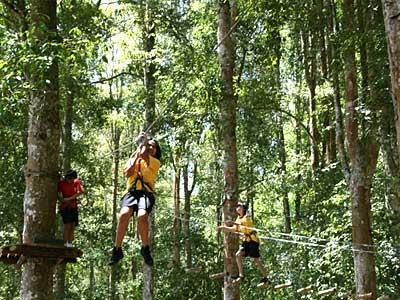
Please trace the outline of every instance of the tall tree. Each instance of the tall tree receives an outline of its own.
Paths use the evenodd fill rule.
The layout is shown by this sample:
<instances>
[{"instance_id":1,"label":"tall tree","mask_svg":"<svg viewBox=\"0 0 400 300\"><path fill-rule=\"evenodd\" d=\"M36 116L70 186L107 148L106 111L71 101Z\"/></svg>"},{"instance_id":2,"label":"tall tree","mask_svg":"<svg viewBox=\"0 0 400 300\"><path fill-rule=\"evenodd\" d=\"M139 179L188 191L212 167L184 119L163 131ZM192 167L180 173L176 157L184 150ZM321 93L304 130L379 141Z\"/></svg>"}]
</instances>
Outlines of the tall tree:
<instances>
[{"instance_id":1,"label":"tall tree","mask_svg":"<svg viewBox=\"0 0 400 300\"><path fill-rule=\"evenodd\" d=\"M319 139L319 135L317 125L316 97L317 78L316 51L315 52L316 44L316 34L313 29L306 29L302 33L302 37L303 45L305 78L308 85L309 91L309 125L311 136L310 135L311 157L311 166L314 173L319 165L319 161L320 157L318 143Z\"/></svg>"},{"instance_id":2,"label":"tall tree","mask_svg":"<svg viewBox=\"0 0 400 300\"><path fill-rule=\"evenodd\" d=\"M382 0L382 4L385 22L385 26L387 39L387 45L389 57L391 79L392 89L392 95L393 103L395 110L395 119L397 138L397 145L399 154L400 156L400 38L399 34L400 30L400 0Z\"/></svg>"},{"instance_id":3,"label":"tall tree","mask_svg":"<svg viewBox=\"0 0 400 300\"><path fill-rule=\"evenodd\" d=\"M182 172L184 193L184 220L182 225L183 229L186 259L186 268L192 268L192 247L190 237L190 228L191 206L191 196L194 189L196 185L197 169L197 164L195 161L194 164L193 169L191 169L192 179L192 183L190 187L189 181L189 177L190 163L189 158L187 162L183 168Z\"/></svg>"},{"instance_id":4,"label":"tall tree","mask_svg":"<svg viewBox=\"0 0 400 300\"><path fill-rule=\"evenodd\" d=\"M145 55L144 74L145 98L145 120L143 128L145 130L151 126L155 120L155 88L156 80L155 75L156 69L154 53L155 47L156 25L154 21L153 14L155 9L154 5L155 5L154 1L146 0L145 5L145 19L143 31L143 38L146 56ZM153 268L144 263L143 266L143 288L142 295L143 299L148 300L153 299L154 285ZM154 237L154 209L149 216L149 244L151 250Z\"/></svg>"},{"instance_id":5,"label":"tall tree","mask_svg":"<svg viewBox=\"0 0 400 300\"><path fill-rule=\"evenodd\" d=\"M352 229L353 249L356 290L357 294L373 293L373 299L376 299L376 285L375 258L373 252L373 246L371 228L371 186L372 176L375 171L378 156L379 148L376 138L376 131L371 123L368 129L362 124L361 129L358 119L357 109L360 101L357 88L357 73L355 57L355 40L351 34L355 32L354 17L354 5L353 0L344 0L344 28L346 40L344 49L345 83L345 128L347 139L348 154L350 159L351 167L346 166L344 170L349 188L352 202ZM364 102L368 102L366 98Z\"/></svg>"},{"instance_id":6,"label":"tall tree","mask_svg":"<svg viewBox=\"0 0 400 300\"><path fill-rule=\"evenodd\" d=\"M174 158L173 156L174 180L174 224L173 228L174 232L174 238L173 263L174 267L178 267L180 264L180 248L181 250L180 244L181 222L180 215L181 217L180 200L180 185L181 181L180 152L179 148Z\"/></svg>"},{"instance_id":7,"label":"tall tree","mask_svg":"<svg viewBox=\"0 0 400 300\"><path fill-rule=\"evenodd\" d=\"M235 210L238 198L238 171L236 141L236 111L237 101L234 89L235 47L232 36L234 22L237 16L236 5L236 1L224 1L220 0L218 3L218 31L217 35L219 64L221 69L222 91L222 95L220 105L220 121L222 129L222 139L224 154L223 162L224 170L224 194L223 217L224 221L230 221L235 219L236 215ZM224 299L240 299L239 288L231 283L230 276L237 274L237 267L235 261L235 253L238 248L238 237L230 233L225 233L224 238L225 263L224 292Z\"/></svg>"},{"instance_id":8,"label":"tall tree","mask_svg":"<svg viewBox=\"0 0 400 300\"><path fill-rule=\"evenodd\" d=\"M31 25L32 33L29 37L33 53L36 60L29 71L29 78L31 86L28 139L28 158L25 175L26 185L24 201L24 221L23 242L29 244L34 243L36 239L54 239L55 206L57 195L59 149L60 131L58 88L58 71L56 37L57 20L56 15L57 0L33 0L30 7L31 11ZM53 279L54 264L45 258L28 258L23 271L21 283L21 299L51 299Z\"/></svg>"}]
</instances>

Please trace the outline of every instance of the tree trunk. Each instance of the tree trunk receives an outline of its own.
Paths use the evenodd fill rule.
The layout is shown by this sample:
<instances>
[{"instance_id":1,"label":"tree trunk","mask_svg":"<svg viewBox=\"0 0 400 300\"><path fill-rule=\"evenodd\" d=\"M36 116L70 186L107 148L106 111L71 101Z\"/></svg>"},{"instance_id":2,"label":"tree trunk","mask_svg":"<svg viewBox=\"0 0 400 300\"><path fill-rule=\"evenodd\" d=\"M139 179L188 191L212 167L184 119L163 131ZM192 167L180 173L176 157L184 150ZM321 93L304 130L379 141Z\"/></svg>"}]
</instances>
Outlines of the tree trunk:
<instances>
[{"instance_id":1,"label":"tree trunk","mask_svg":"<svg viewBox=\"0 0 400 300\"><path fill-rule=\"evenodd\" d=\"M393 107L388 107L384 101L383 111L381 121L381 127L380 140L382 147L383 161L385 169L386 187L386 208L387 206L391 222L388 227L395 237L395 240L400 241L400 191L398 187L400 186L400 173L399 164L400 164L396 141L396 134L393 119L394 112Z\"/></svg>"},{"instance_id":2,"label":"tree trunk","mask_svg":"<svg viewBox=\"0 0 400 300\"><path fill-rule=\"evenodd\" d=\"M120 154L119 149L121 133L121 129L115 123L111 125L111 131L113 150L113 176L112 180L113 184L113 191L112 214L112 239L114 244L116 236L117 218L117 213L118 191L118 182ZM120 265L116 264L111 267L110 274L110 300L119 299L119 295L116 288L116 284L118 281L118 276Z\"/></svg>"},{"instance_id":3,"label":"tree trunk","mask_svg":"<svg viewBox=\"0 0 400 300\"><path fill-rule=\"evenodd\" d=\"M180 159L180 155L181 154L177 153L174 159L174 170L175 174L174 179L174 216L175 214L174 223L174 242L173 261L173 265L176 269L180 264L180 243L181 225L181 221L180 216L181 218L180 205L180 180L181 176Z\"/></svg>"},{"instance_id":4,"label":"tree trunk","mask_svg":"<svg viewBox=\"0 0 400 300\"><path fill-rule=\"evenodd\" d=\"M373 253L365 252L373 250L371 229L370 200L370 193L372 177L375 170L379 149L373 137L362 143L359 138L359 126L357 116L358 94L357 87L355 55L355 47L352 35L355 29L353 24L354 14L353 0L344 0L344 28L347 38L344 49L345 71L345 89L346 111L345 125L348 144L348 151L351 163L350 192L352 203L352 232L356 290L357 294L373 293L372 299L376 299L376 284L375 261Z\"/></svg>"},{"instance_id":5,"label":"tree trunk","mask_svg":"<svg viewBox=\"0 0 400 300\"><path fill-rule=\"evenodd\" d=\"M399 36L400 28L400 0L382 0L382 4L385 22L385 27L387 39L387 44L389 60L391 78L392 92L392 96L395 114L395 121L397 138L397 142L398 152L400 156L400 34Z\"/></svg>"},{"instance_id":6,"label":"tree trunk","mask_svg":"<svg viewBox=\"0 0 400 300\"><path fill-rule=\"evenodd\" d=\"M295 130L296 138L295 149L296 157L300 157L301 153L301 127L300 122L302 113L301 112L301 107L302 101L297 96L295 105L296 111L296 125ZM299 221L301 217L301 203L302 195L301 197L300 187L303 181L302 178L301 174L299 173L296 178L297 184L298 187L296 188L295 197L295 217L297 221Z\"/></svg>"},{"instance_id":7,"label":"tree trunk","mask_svg":"<svg viewBox=\"0 0 400 300\"><path fill-rule=\"evenodd\" d=\"M235 57L235 48L231 36L232 32L231 28L233 24L231 13L234 9L235 1L224 1L220 0L218 14L218 30L217 34L219 63L221 68L222 92L222 97L220 105L222 138L224 153L224 159L223 163L224 171L224 194L223 217L224 221L231 220L235 220L236 216L235 207L237 203L238 193L238 172L236 142L236 97L234 91L233 81ZM224 233L225 268L224 287L224 300L236 299L240 299L240 292L238 286L232 284L229 275L237 275L237 267L235 261L235 254L238 248L238 240L237 236L231 233Z\"/></svg>"},{"instance_id":8,"label":"tree trunk","mask_svg":"<svg viewBox=\"0 0 400 300\"><path fill-rule=\"evenodd\" d=\"M303 42L304 61L305 71L305 75L310 94L309 99L309 125L311 136L310 140L311 152L311 166L314 174L318 168L319 162L318 137L316 109L316 102L315 98L316 94L316 71L315 44L315 37L313 33L307 32L303 32L302 36Z\"/></svg>"},{"instance_id":9,"label":"tree trunk","mask_svg":"<svg viewBox=\"0 0 400 300\"><path fill-rule=\"evenodd\" d=\"M146 59L144 70L144 82L146 94L145 95L145 124L144 128L145 130L151 126L155 119L155 81L156 83L155 74L155 64L153 54L155 46L155 41L156 29L152 14L154 9L151 5L154 5L152 1L146 0L144 38L145 43ZM145 300L152 300L154 291L154 283L153 268L144 263L143 264L143 283L142 298ZM149 227L149 243L150 249L153 249L154 236L155 214L154 210L148 215ZM153 257L154 259L154 252L152 252Z\"/></svg>"},{"instance_id":10,"label":"tree trunk","mask_svg":"<svg viewBox=\"0 0 400 300\"><path fill-rule=\"evenodd\" d=\"M192 267L192 253L191 249L190 230L191 205L191 196L196 183L197 164L194 164L192 185L193 186L189 187L189 161L185 166L183 170L183 176L184 198L184 212L183 231L185 243L186 265L187 269Z\"/></svg>"},{"instance_id":11,"label":"tree trunk","mask_svg":"<svg viewBox=\"0 0 400 300\"><path fill-rule=\"evenodd\" d=\"M289 233L292 231L291 224L291 218L290 211L289 198L287 189L286 184L286 157L285 142L282 121L279 121L279 131L278 136L280 156L281 166L281 171L283 191L283 199L282 201L284 218L285 222L285 232Z\"/></svg>"},{"instance_id":12,"label":"tree trunk","mask_svg":"<svg viewBox=\"0 0 400 300\"><path fill-rule=\"evenodd\" d=\"M62 142L62 171L65 172L71 169L71 162L72 140L73 109L74 90L73 87L72 78L67 77L67 92L65 95L65 109L63 129ZM55 282L55 288L54 288L57 299L64 299L66 292L65 280L66 276L66 264L61 264L56 267ZM57 235L55 235L63 240L63 224L61 218L56 219L57 227Z\"/></svg>"},{"instance_id":13,"label":"tree trunk","mask_svg":"<svg viewBox=\"0 0 400 300\"><path fill-rule=\"evenodd\" d=\"M329 55L331 58L329 62L329 66L332 85L334 90L333 103L335 110L335 123L336 145L338 151L339 157L341 164L342 171L345 177L347 184L350 185L350 168L347 155L345 148L345 134L343 128L344 127L343 116L340 100L341 96L340 90L338 60L338 54L336 50L336 46L334 42L329 38ZM329 35L334 37L336 30L336 9L334 0L329 0L328 11L329 9L328 25Z\"/></svg>"},{"instance_id":14,"label":"tree trunk","mask_svg":"<svg viewBox=\"0 0 400 300\"><path fill-rule=\"evenodd\" d=\"M56 12L57 0L33 0L30 7L31 11L31 21L32 33L29 37L35 55L54 59L47 65L36 66L29 74L31 87L30 110L28 137L28 158L25 175L26 185L24 200L24 218L23 243L33 244L36 239L54 239L55 210L57 194L59 150L60 130L58 88L58 64L56 58L56 47L49 47L56 39ZM54 263L45 258L28 258L23 269L21 284L21 299L52 299Z\"/></svg>"},{"instance_id":15,"label":"tree trunk","mask_svg":"<svg viewBox=\"0 0 400 300\"><path fill-rule=\"evenodd\" d=\"M282 189L283 198L282 200L283 212L285 223L285 230L288 234L292 231L291 224L291 217L290 212L289 197L287 188L286 177L286 155L285 140L283 124L283 119L279 111L277 118L278 118L278 139L279 155L281 167ZM280 95L281 93L281 75L280 71L281 51L281 38L279 32L276 32L275 35L276 42L275 49L275 53L277 60L275 84L276 84L276 96L279 104L281 101Z\"/></svg>"}]
</instances>

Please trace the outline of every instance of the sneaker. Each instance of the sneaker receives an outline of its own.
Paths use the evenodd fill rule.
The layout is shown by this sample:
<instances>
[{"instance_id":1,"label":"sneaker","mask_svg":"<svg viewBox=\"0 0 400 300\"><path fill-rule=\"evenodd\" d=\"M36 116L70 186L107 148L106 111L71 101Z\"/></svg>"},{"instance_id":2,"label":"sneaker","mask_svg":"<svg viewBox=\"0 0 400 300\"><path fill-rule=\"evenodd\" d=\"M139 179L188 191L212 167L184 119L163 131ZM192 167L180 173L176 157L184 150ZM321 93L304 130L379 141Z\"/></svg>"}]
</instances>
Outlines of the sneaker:
<instances>
[{"instance_id":1,"label":"sneaker","mask_svg":"<svg viewBox=\"0 0 400 300\"><path fill-rule=\"evenodd\" d=\"M108 264L109 265L111 266L116 264L120 260L124 257L123 252L121 247L119 248L114 247L112 251L112 254Z\"/></svg>"},{"instance_id":2,"label":"sneaker","mask_svg":"<svg viewBox=\"0 0 400 300\"><path fill-rule=\"evenodd\" d=\"M140 253L143 257L146 264L150 266L153 266L154 262L150 252L150 248L148 245L144 247L141 247Z\"/></svg>"},{"instance_id":3,"label":"sneaker","mask_svg":"<svg viewBox=\"0 0 400 300\"><path fill-rule=\"evenodd\" d=\"M271 282L268 277L263 277L260 281L258 285L256 285L260 287L263 286L268 286L272 283Z\"/></svg>"},{"instance_id":4,"label":"sneaker","mask_svg":"<svg viewBox=\"0 0 400 300\"><path fill-rule=\"evenodd\" d=\"M66 243L66 247L71 248L73 248L73 244L71 243Z\"/></svg>"},{"instance_id":5,"label":"sneaker","mask_svg":"<svg viewBox=\"0 0 400 300\"><path fill-rule=\"evenodd\" d=\"M232 280L233 278L232 282L233 284L237 284L244 280L244 276L243 275L239 275L238 277L235 276L234 278L232 275Z\"/></svg>"}]
</instances>

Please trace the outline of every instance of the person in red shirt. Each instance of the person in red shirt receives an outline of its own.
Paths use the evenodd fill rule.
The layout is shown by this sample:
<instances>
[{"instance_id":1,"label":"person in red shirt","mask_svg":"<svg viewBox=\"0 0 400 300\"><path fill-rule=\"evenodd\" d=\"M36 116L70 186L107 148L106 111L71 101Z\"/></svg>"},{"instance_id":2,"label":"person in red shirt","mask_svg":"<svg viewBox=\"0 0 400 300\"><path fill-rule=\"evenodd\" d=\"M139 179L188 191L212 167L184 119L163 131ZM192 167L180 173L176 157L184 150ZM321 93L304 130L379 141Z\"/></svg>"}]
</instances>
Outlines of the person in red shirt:
<instances>
[{"instance_id":1,"label":"person in red shirt","mask_svg":"<svg viewBox=\"0 0 400 300\"><path fill-rule=\"evenodd\" d=\"M60 202L59 207L59 213L61 214L64 226L64 246L68 247L72 247L72 242L74 239L74 234L75 228L78 224L78 216L77 197L83 193L84 193L84 189L79 179L75 170L69 170L64 176L64 177L58 184L58 197Z\"/></svg>"}]
</instances>

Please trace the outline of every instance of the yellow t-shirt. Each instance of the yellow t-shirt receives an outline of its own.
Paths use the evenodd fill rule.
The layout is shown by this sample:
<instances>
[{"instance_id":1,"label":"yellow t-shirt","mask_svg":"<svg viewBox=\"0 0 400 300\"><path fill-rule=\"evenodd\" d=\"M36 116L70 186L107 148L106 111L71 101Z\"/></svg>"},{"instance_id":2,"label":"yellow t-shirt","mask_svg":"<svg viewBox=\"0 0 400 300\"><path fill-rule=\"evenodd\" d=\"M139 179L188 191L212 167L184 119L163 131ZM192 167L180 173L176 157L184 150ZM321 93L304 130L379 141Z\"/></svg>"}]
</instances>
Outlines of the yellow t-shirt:
<instances>
[{"instance_id":1,"label":"yellow t-shirt","mask_svg":"<svg viewBox=\"0 0 400 300\"><path fill-rule=\"evenodd\" d=\"M154 192L155 186L155 182L160 166L160 161L150 155L148 164L144 159L139 159L140 167L140 172L142 179L144 182L144 189L150 192ZM126 184L127 190L131 189L138 175L139 167L138 161L135 163L133 175L128 178ZM136 190L143 190L143 188L141 180L136 180ZM126 163L129 164L130 160Z\"/></svg>"},{"instance_id":2,"label":"yellow t-shirt","mask_svg":"<svg viewBox=\"0 0 400 300\"><path fill-rule=\"evenodd\" d=\"M253 227L253 223L251 217L247 215L242 216L244 217L237 217L236 222L236 231L244 234L242 237L242 241L247 241L245 242L254 241L258 243L260 242L256 232L252 227Z\"/></svg>"}]
</instances>

